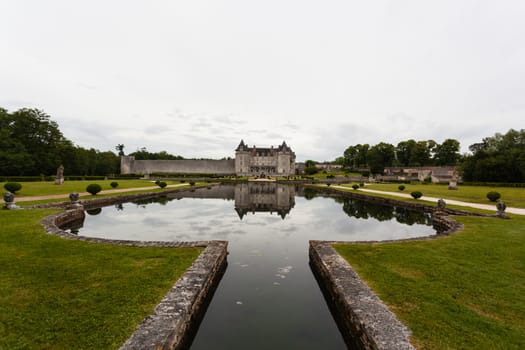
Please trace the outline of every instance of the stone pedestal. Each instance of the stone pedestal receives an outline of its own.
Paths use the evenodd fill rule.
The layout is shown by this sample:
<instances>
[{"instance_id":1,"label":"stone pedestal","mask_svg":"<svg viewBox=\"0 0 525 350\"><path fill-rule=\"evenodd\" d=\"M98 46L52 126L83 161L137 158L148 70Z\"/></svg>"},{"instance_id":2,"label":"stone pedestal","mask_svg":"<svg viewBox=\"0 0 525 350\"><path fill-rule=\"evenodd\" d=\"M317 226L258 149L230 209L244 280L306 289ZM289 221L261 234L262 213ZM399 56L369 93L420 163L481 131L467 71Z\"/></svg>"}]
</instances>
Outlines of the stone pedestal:
<instances>
[{"instance_id":1,"label":"stone pedestal","mask_svg":"<svg viewBox=\"0 0 525 350\"><path fill-rule=\"evenodd\" d=\"M5 209L13 210L14 209L20 209L20 207L15 204L14 199L14 194L10 192L6 192L3 197L5 204Z\"/></svg>"}]
</instances>

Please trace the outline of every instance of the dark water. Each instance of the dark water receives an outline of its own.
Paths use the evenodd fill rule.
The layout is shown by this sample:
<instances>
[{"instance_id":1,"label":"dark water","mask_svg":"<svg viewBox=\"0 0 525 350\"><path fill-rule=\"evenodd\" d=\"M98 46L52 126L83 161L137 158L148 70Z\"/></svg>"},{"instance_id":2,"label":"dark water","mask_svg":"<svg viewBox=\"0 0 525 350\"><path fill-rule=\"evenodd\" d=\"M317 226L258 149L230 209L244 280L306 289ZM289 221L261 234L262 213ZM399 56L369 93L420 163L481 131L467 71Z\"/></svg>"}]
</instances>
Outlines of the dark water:
<instances>
[{"instance_id":1,"label":"dark water","mask_svg":"<svg viewBox=\"0 0 525 350\"><path fill-rule=\"evenodd\" d=\"M88 215L80 231L80 235L121 239L146 240L229 240L228 267L199 328L191 349L347 349L345 344L330 313L308 263L308 241L312 239L357 241L370 240L387 240L431 235L435 232L427 215L402 209L373 205L365 202L317 196L314 192L286 186L252 184L235 187L226 187L198 190L187 195L195 197L213 197L209 198L186 198L182 195L155 201L138 202L103 208L100 212Z\"/></svg>"}]
</instances>

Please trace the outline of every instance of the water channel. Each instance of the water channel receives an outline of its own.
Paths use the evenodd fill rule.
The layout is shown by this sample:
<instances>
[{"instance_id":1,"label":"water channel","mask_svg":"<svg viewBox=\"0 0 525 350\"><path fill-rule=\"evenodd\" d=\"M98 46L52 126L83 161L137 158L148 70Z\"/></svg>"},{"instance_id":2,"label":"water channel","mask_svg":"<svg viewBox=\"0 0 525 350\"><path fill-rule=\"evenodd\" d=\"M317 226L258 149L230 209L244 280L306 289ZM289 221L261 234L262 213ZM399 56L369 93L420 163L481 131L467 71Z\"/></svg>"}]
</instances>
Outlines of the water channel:
<instances>
[{"instance_id":1,"label":"water channel","mask_svg":"<svg viewBox=\"0 0 525 350\"><path fill-rule=\"evenodd\" d=\"M308 241L312 239L355 241L386 240L434 235L430 215L401 208L378 205L346 198L328 197L309 189L272 183L248 183L235 186L221 186L174 194L154 200L127 203L92 211L79 230L80 235L116 239L181 241L202 240L229 240L228 267L215 293L191 346L191 350L202 349L347 349L309 266Z\"/></svg>"}]
</instances>

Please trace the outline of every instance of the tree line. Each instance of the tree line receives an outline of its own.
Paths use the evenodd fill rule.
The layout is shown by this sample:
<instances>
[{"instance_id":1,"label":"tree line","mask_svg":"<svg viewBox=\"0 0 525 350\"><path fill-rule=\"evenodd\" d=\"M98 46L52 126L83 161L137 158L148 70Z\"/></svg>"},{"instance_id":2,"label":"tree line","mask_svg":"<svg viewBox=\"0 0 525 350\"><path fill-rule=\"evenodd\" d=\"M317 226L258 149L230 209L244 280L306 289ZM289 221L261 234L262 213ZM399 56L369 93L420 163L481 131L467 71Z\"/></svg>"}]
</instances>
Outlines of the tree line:
<instances>
[{"instance_id":1,"label":"tree line","mask_svg":"<svg viewBox=\"0 0 525 350\"><path fill-rule=\"evenodd\" d=\"M58 167L63 164L67 175L94 176L103 176L120 173L120 155L124 155L124 145L117 145L118 154L111 151L102 151L92 148L87 149L76 145L62 134L57 123L51 120L50 116L41 110L24 108L10 113L5 109L0 107L0 176L30 176L55 175ZM180 159L183 157L171 155L164 151L157 153L152 153L143 148L129 155L136 155L136 159Z\"/></svg>"},{"instance_id":2,"label":"tree line","mask_svg":"<svg viewBox=\"0 0 525 350\"><path fill-rule=\"evenodd\" d=\"M460 142L454 139L446 139L441 145L433 140L417 141L412 139L399 142L396 146L388 143L382 142L372 146L368 144L359 144L347 147L343 155L335 161L350 170L369 169L371 173L379 174L383 173L385 167L400 166L458 166L464 181L475 182L505 182L514 183L525 182L525 130L510 129L506 134L497 133L493 136L484 138L481 142L469 146L470 154L460 155Z\"/></svg>"},{"instance_id":3,"label":"tree line","mask_svg":"<svg viewBox=\"0 0 525 350\"><path fill-rule=\"evenodd\" d=\"M468 181L483 182L525 182L525 129L518 130L510 129L506 134L497 133L493 136L484 138L481 142L470 145L469 150L473 153L464 157L461 166L464 180Z\"/></svg>"},{"instance_id":4,"label":"tree line","mask_svg":"<svg viewBox=\"0 0 525 350\"><path fill-rule=\"evenodd\" d=\"M344 151L343 156L337 160L347 168L353 170L368 168L372 173L377 174L383 173L385 167L402 166L432 166L456 165L461 157L459 152L460 148L460 142L454 139L446 139L443 143L439 144L433 140L419 141L411 139L410 140L402 141L395 146L389 143L381 142L375 145L361 144L350 146Z\"/></svg>"}]
</instances>

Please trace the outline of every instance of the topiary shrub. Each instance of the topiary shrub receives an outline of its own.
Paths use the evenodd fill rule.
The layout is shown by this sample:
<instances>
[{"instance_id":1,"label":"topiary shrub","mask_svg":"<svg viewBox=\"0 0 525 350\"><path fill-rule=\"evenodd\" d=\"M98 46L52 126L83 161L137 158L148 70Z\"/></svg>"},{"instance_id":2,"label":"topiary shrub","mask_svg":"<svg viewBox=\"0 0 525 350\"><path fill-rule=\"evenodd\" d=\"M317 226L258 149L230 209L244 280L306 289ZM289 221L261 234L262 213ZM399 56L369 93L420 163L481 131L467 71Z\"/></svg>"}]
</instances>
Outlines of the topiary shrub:
<instances>
[{"instance_id":1,"label":"topiary shrub","mask_svg":"<svg viewBox=\"0 0 525 350\"><path fill-rule=\"evenodd\" d=\"M194 186L195 184L195 182L193 181L191 181L189 182L190 186Z\"/></svg>"},{"instance_id":2,"label":"topiary shrub","mask_svg":"<svg viewBox=\"0 0 525 350\"><path fill-rule=\"evenodd\" d=\"M359 187L363 187L366 185L363 183L359 183Z\"/></svg>"},{"instance_id":3,"label":"topiary shrub","mask_svg":"<svg viewBox=\"0 0 525 350\"><path fill-rule=\"evenodd\" d=\"M412 193L411 191L411 195L414 199L418 199L421 198L423 194L419 191L413 191Z\"/></svg>"},{"instance_id":4,"label":"topiary shrub","mask_svg":"<svg viewBox=\"0 0 525 350\"><path fill-rule=\"evenodd\" d=\"M18 191L22 188L22 185L20 183L14 182L6 182L8 183L4 184L4 189L12 193L14 193Z\"/></svg>"},{"instance_id":5,"label":"topiary shrub","mask_svg":"<svg viewBox=\"0 0 525 350\"><path fill-rule=\"evenodd\" d=\"M496 202L500 197L501 199L501 194L499 192L493 191L489 191L486 196L491 202Z\"/></svg>"},{"instance_id":6,"label":"topiary shrub","mask_svg":"<svg viewBox=\"0 0 525 350\"><path fill-rule=\"evenodd\" d=\"M110 185L113 189L114 188L118 187L119 183L118 185L118 182L111 182Z\"/></svg>"},{"instance_id":7,"label":"topiary shrub","mask_svg":"<svg viewBox=\"0 0 525 350\"><path fill-rule=\"evenodd\" d=\"M100 185L98 184L90 184L86 187L86 191L91 194L94 195L95 195L101 191L102 189Z\"/></svg>"},{"instance_id":8,"label":"topiary shrub","mask_svg":"<svg viewBox=\"0 0 525 350\"><path fill-rule=\"evenodd\" d=\"M398 188L400 191L404 191L405 188L407 188L403 185L399 185Z\"/></svg>"},{"instance_id":9,"label":"topiary shrub","mask_svg":"<svg viewBox=\"0 0 525 350\"><path fill-rule=\"evenodd\" d=\"M164 189L167 185L167 183L162 181L159 181L155 183L162 189Z\"/></svg>"},{"instance_id":10,"label":"topiary shrub","mask_svg":"<svg viewBox=\"0 0 525 350\"><path fill-rule=\"evenodd\" d=\"M359 187L359 185L355 184L351 187L355 190L357 190Z\"/></svg>"}]
</instances>

